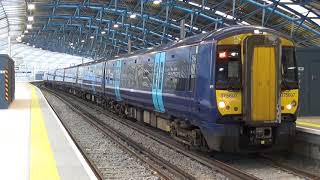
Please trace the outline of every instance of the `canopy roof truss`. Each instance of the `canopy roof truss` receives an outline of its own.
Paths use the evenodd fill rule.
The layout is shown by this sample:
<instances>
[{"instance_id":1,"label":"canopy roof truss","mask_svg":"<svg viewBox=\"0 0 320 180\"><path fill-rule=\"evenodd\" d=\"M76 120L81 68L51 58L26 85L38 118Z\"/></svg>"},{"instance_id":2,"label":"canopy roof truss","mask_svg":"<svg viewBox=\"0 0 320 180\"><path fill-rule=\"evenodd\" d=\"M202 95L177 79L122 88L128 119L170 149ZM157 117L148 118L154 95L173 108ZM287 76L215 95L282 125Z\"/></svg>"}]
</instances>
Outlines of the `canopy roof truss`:
<instances>
[{"instance_id":1,"label":"canopy roof truss","mask_svg":"<svg viewBox=\"0 0 320 180\"><path fill-rule=\"evenodd\" d=\"M163 1L157 4L149 0L56 0L49 1L45 0L39 0L31 3L35 4L35 10L27 10L29 15L34 17L32 25L32 30L25 34L23 41L30 44L44 49L89 57L96 59L107 57L114 56L120 53L126 53L177 40L184 37L183 31L185 30L185 36L189 36L213 30L221 27L241 24L244 25L259 25L272 28L277 30L292 37L299 46L320 46L320 3L315 0L235 0L181 0L175 1L171 0Z\"/></svg>"}]
</instances>

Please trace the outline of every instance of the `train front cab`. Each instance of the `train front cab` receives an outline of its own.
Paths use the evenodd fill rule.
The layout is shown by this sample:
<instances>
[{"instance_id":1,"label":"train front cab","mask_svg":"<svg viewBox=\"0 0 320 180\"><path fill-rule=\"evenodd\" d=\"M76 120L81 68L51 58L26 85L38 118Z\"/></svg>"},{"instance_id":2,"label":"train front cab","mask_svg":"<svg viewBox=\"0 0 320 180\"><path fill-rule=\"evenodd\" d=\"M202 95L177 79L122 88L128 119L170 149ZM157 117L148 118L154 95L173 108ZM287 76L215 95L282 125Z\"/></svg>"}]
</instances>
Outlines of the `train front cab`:
<instances>
[{"instance_id":1,"label":"train front cab","mask_svg":"<svg viewBox=\"0 0 320 180\"><path fill-rule=\"evenodd\" d=\"M256 30L252 33L242 34L224 38L218 41L216 51L215 82L216 100L218 112L217 124L221 124L225 126L224 137L221 145L220 150L231 151L248 151L281 150L289 147L290 143L294 136L295 132L295 124L298 101L298 92L297 69L295 59L295 51L293 43L287 39L270 33L262 32Z\"/></svg>"}]
</instances>

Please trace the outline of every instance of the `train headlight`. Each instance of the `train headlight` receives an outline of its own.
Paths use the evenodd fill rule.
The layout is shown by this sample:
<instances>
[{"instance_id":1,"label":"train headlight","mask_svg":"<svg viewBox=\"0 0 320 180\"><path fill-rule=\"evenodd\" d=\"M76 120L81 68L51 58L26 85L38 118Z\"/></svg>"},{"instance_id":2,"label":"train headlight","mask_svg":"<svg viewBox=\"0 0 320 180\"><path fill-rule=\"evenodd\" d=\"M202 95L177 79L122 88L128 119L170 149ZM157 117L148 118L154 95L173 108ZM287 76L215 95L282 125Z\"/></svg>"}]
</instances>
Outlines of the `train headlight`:
<instances>
[{"instance_id":1,"label":"train headlight","mask_svg":"<svg viewBox=\"0 0 320 180\"><path fill-rule=\"evenodd\" d=\"M286 105L286 108L289 110L293 109L292 108L292 106L293 105L290 104Z\"/></svg>"},{"instance_id":2,"label":"train headlight","mask_svg":"<svg viewBox=\"0 0 320 180\"><path fill-rule=\"evenodd\" d=\"M221 101L218 103L218 107L221 108L225 108L226 106L225 102Z\"/></svg>"}]
</instances>

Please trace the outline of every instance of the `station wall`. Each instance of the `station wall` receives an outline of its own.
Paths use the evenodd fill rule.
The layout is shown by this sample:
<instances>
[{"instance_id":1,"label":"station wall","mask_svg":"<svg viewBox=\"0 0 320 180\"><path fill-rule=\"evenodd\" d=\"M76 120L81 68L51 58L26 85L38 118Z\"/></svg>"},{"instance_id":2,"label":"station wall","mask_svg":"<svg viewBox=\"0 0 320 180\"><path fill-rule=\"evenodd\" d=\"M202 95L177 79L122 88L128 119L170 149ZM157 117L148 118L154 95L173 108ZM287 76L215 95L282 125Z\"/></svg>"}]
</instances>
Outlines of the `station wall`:
<instances>
[{"instance_id":1,"label":"station wall","mask_svg":"<svg viewBox=\"0 0 320 180\"><path fill-rule=\"evenodd\" d=\"M297 58L298 71L300 84L300 107L299 116L320 116L320 48L297 48L296 56Z\"/></svg>"}]
</instances>

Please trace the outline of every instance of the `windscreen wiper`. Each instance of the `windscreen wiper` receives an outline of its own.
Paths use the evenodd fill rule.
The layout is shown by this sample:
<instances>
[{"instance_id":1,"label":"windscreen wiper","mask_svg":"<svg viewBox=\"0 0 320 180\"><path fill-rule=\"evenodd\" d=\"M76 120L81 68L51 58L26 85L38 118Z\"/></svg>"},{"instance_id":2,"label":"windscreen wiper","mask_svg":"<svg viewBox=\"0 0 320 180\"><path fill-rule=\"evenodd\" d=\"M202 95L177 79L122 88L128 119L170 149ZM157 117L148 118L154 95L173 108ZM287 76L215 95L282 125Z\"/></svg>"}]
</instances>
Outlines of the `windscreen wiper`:
<instances>
[{"instance_id":1,"label":"windscreen wiper","mask_svg":"<svg viewBox=\"0 0 320 180\"><path fill-rule=\"evenodd\" d=\"M287 82L283 76L282 75L282 79L281 86L284 86L284 89L287 89L285 90L290 89L288 84L287 83Z\"/></svg>"}]
</instances>

